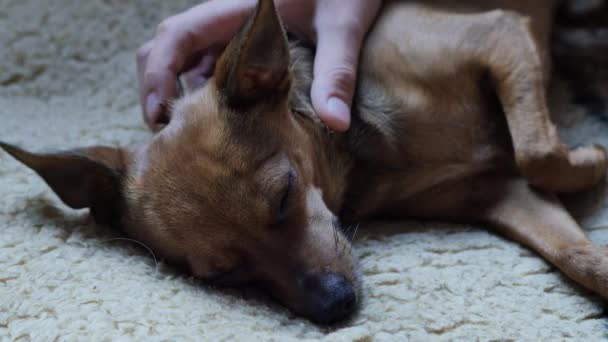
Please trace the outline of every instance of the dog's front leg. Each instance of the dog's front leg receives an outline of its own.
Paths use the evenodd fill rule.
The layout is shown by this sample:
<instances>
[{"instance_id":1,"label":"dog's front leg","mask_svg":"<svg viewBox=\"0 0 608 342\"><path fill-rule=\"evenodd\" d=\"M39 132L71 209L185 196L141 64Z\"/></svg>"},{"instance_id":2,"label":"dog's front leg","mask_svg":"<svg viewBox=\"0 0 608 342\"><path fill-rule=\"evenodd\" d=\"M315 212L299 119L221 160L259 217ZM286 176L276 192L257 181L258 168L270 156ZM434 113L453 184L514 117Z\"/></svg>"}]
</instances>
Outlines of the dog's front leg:
<instances>
[{"instance_id":1,"label":"dog's front leg","mask_svg":"<svg viewBox=\"0 0 608 342\"><path fill-rule=\"evenodd\" d=\"M487 33L479 51L481 63L488 68L505 113L513 144L516 162L520 171L531 184L544 189L559 192L574 192L587 189L597 184L605 175L607 165L605 150L597 145L581 147L571 150L561 143L555 126L551 120L546 99L546 80L548 76L549 64L546 48L533 33L529 20L518 14L506 11L495 11L487 15L488 23Z\"/></svg>"}]
</instances>

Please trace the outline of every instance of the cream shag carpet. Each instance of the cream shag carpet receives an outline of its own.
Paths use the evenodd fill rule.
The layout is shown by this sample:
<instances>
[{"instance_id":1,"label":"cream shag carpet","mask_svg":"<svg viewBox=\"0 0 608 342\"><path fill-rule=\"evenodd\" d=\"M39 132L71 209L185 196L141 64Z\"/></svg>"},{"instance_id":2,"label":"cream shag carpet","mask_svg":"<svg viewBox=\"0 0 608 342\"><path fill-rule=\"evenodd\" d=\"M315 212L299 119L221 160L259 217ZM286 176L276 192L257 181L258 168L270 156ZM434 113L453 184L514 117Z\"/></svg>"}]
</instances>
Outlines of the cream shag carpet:
<instances>
[{"instance_id":1,"label":"cream shag carpet","mask_svg":"<svg viewBox=\"0 0 608 342\"><path fill-rule=\"evenodd\" d=\"M76 212L64 207L35 174L0 152L0 340L35 341L72 340L132 340L143 341L168 340L298 340L358 341L503 340L554 341L568 339L594 342L607 337L608 318L603 312L605 303L596 296L575 285L532 252L477 227L411 222L369 225L361 229L355 246L362 259L364 278L364 298L360 314L337 328L320 328L292 315L258 294L238 291L228 292L206 287L162 264L156 267L144 247L116 239L122 235L94 225L85 211ZM145 140L149 135L141 122L136 93L134 54L138 45L150 37L156 24L164 17L192 5L195 1L123 0L0 0L0 139L30 148L45 150L95 144L124 144ZM553 98L564 138L573 144L595 140L608 145L608 129L599 115L586 115L583 109L569 104L569 95L564 85L557 85ZM608 212L603 189L571 201L594 243L608 244Z\"/></svg>"}]
</instances>

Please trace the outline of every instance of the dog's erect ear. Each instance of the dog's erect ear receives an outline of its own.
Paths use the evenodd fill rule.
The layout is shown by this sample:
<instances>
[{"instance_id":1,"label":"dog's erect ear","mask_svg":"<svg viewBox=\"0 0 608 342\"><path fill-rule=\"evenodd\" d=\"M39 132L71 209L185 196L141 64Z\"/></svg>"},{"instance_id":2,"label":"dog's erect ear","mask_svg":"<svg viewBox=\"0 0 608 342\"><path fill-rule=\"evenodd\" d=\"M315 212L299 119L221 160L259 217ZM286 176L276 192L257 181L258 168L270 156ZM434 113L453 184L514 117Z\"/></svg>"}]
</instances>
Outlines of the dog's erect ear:
<instances>
[{"instance_id":1,"label":"dog's erect ear","mask_svg":"<svg viewBox=\"0 0 608 342\"><path fill-rule=\"evenodd\" d=\"M0 142L0 147L21 162L39 174L65 204L75 209L89 208L96 221L103 224L115 224L120 217L122 208L122 202L121 185L126 166L127 153L120 149L105 147L95 147L79 149L56 153L42 154L32 153L11 145Z\"/></svg>"},{"instance_id":2,"label":"dog's erect ear","mask_svg":"<svg viewBox=\"0 0 608 342\"><path fill-rule=\"evenodd\" d=\"M260 0L255 12L243 26L240 31L232 40L218 61L215 73L217 84L229 107L238 110L257 104L262 101L266 104L284 101L289 90L290 83L289 66L289 53L286 36L274 4L272 0Z\"/></svg>"}]
</instances>

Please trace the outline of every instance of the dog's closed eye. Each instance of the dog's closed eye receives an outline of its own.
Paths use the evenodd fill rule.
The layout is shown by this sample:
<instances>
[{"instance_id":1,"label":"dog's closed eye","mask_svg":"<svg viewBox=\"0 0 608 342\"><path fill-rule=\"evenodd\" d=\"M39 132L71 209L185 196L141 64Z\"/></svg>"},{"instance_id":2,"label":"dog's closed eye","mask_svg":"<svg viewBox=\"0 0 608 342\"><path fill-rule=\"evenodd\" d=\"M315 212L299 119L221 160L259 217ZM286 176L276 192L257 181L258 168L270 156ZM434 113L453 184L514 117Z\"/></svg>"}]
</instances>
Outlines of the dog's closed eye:
<instances>
[{"instance_id":1,"label":"dog's closed eye","mask_svg":"<svg viewBox=\"0 0 608 342\"><path fill-rule=\"evenodd\" d=\"M290 170L287 177L287 183L280 202L277 213L276 217L275 224L281 224L285 222L288 218L294 192L295 184L295 173L291 170Z\"/></svg>"}]
</instances>

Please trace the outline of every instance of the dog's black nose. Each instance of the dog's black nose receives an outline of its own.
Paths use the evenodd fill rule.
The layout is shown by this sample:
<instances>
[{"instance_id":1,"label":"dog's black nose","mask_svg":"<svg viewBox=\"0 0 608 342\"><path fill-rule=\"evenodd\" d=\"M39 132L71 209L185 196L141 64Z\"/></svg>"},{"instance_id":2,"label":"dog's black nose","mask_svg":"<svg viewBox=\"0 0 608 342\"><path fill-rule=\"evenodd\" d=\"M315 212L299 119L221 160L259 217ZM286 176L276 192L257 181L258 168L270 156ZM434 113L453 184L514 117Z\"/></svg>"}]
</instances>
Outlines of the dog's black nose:
<instances>
[{"instance_id":1,"label":"dog's black nose","mask_svg":"<svg viewBox=\"0 0 608 342\"><path fill-rule=\"evenodd\" d=\"M322 324L330 324L345 318L356 309L357 297L353 284L342 275L334 273L312 276L307 277L304 285L307 296L310 319Z\"/></svg>"}]
</instances>

